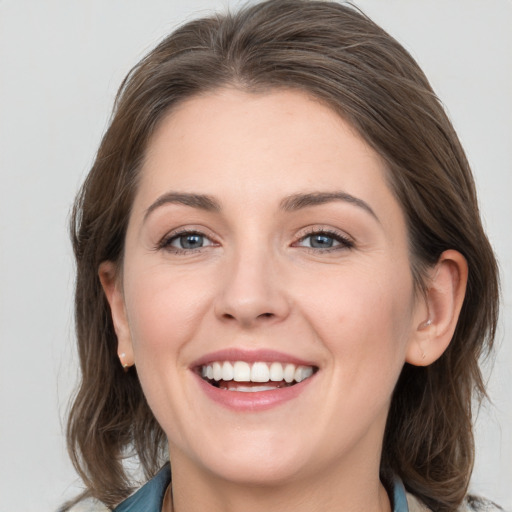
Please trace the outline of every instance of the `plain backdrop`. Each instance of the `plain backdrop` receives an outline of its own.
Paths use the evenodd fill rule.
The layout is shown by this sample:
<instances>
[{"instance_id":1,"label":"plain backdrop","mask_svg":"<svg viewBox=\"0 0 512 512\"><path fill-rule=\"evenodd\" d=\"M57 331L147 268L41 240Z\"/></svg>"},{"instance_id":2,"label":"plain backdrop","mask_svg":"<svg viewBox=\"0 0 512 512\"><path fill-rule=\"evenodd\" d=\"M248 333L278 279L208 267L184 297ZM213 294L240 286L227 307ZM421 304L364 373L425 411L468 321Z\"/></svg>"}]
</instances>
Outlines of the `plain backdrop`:
<instances>
[{"instance_id":1,"label":"plain backdrop","mask_svg":"<svg viewBox=\"0 0 512 512\"><path fill-rule=\"evenodd\" d=\"M65 412L77 375L72 316L73 264L67 230L68 217L74 194L87 172L109 116L116 88L131 66L173 28L185 20L228 6L228 0L0 0L0 511L51 511L77 491L79 483L67 458L63 429ZM493 401L481 410L477 424L477 461L471 488L512 509L512 157L512 2L508 0L362 0L354 2L399 40L421 64L448 111L463 142L476 177L484 221L501 265L503 301L497 354L488 387Z\"/></svg>"}]
</instances>

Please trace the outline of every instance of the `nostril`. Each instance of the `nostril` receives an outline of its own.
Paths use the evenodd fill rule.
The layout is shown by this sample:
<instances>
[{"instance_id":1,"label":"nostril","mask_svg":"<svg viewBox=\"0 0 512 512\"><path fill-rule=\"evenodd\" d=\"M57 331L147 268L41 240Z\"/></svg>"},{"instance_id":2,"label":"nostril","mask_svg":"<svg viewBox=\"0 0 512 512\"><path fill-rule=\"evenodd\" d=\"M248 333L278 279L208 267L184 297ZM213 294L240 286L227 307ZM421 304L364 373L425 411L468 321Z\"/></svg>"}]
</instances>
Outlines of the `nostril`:
<instances>
[{"instance_id":1,"label":"nostril","mask_svg":"<svg viewBox=\"0 0 512 512\"><path fill-rule=\"evenodd\" d=\"M268 313L264 313L258 316L261 316L259 317L269 318L274 316L273 313L270 313L266 312Z\"/></svg>"}]
</instances>

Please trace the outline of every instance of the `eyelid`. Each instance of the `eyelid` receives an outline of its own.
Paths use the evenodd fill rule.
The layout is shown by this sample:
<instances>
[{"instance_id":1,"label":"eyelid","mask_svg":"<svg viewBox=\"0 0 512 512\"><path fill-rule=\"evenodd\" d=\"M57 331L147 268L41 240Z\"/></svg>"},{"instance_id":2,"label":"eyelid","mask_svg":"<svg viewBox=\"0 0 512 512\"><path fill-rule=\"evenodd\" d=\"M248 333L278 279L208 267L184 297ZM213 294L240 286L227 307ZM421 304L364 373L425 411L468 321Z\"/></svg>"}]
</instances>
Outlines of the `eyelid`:
<instances>
[{"instance_id":1,"label":"eyelid","mask_svg":"<svg viewBox=\"0 0 512 512\"><path fill-rule=\"evenodd\" d=\"M326 252L353 248L355 245L353 238L346 234L346 232L330 227L317 225L309 227L304 231L298 235L296 240L291 246L304 247L305 249L309 249L315 252ZM336 240L339 244L332 247L324 248L316 248L298 245L301 242L307 238L315 235L325 235Z\"/></svg>"},{"instance_id":2,"label":"eyelid","mask_svg":"<svg viewBox=\"0 0 512 512\"><path fill-rule=\"evenodd\" d=\"M166 250L166 251L178 254L183 253L191 253L200 251L208 247L216 246L220 245L214 236L210 232L210 231L202 227L190 226L184 226L172 230L168 232L162 237L160 239L156 245L155 250ZM208 239L211 243L202 247L194 249L185 249L172 246L171 242L183 235L197 235Z\"/></svg>"}]
</instances>

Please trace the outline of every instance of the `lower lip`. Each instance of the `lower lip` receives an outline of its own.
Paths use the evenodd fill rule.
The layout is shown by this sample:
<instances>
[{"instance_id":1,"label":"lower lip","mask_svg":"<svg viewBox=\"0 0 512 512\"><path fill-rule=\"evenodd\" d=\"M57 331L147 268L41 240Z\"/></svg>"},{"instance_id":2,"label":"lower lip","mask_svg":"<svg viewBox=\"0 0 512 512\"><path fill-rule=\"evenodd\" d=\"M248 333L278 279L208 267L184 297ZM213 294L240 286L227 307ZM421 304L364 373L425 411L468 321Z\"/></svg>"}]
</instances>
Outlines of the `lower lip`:
<instances>
[{"instance_id":1,"label":"lower lip","mask_svg":"<svg viewBox=\"0 0 512 512\"><path fill-rule=\"evenodd\" d=\"M232 391L215 387L204 380L198 375L194 373L201 389L210 399L229 409L242 412L257 412L266 410L283 404L297 397L304 392L314 378L316 374L295 385L266 391L248 392Z\"/></svg>"}]
</instances>

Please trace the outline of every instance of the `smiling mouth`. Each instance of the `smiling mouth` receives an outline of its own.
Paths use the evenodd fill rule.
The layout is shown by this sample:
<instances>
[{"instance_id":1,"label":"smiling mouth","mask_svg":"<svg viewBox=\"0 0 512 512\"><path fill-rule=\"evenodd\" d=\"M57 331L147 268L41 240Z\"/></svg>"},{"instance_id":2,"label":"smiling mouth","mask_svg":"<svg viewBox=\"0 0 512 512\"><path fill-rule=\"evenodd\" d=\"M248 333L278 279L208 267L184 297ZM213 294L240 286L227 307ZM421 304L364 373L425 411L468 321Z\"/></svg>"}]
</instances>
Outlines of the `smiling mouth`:
<instances>
[{"instance_id":1,"label":"smiling mouth","mask_svg":"<svg viewBox=\"0 0 512 512\"><path fill-rule=\"evenodd\" d=\"M269 391L294 385L311 377L319 369L313 366L297 365L291 363L269 362L259 362L249 363L245 361L216 361L199 367L198 372L202 379L214 387L231 391L246 392L254 392Z\"/></svg>"}]
</instances>

